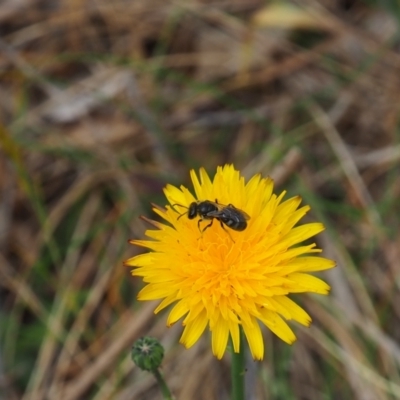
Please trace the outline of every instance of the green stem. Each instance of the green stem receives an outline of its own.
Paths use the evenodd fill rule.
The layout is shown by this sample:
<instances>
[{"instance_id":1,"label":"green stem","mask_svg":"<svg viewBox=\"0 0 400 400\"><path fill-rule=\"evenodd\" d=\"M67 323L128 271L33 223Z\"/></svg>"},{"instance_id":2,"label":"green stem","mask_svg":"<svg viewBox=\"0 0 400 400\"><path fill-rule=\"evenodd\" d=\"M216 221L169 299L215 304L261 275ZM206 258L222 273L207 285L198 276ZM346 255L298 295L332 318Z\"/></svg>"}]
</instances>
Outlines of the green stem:
<instances>
[{"instance_id":1,"label":"green stem","mask_svg":"<svg viewBox=\"0 0 400 400\"><path fill-rule=\"evenodd\" d=\"M171 393L159 369L157 369L153 371L153 373L157 381L163 396L164 400L173 400L172 394Z\"/></svg>"},{"instance_id":2,"label":"green stem","mask_svg":"<svg viewBox=\"0 0 400 400\"><path fill-rule=\"evenodd\" d=\"M232 353L231 368L232 392L231 394L232 400L245 400L245 386L244 382L245 374L245 346L243 334L242 330L240 330L240 349L239 353L235 353L233 349L233 344L231 344Z\"/></svg>"}]
</instances>

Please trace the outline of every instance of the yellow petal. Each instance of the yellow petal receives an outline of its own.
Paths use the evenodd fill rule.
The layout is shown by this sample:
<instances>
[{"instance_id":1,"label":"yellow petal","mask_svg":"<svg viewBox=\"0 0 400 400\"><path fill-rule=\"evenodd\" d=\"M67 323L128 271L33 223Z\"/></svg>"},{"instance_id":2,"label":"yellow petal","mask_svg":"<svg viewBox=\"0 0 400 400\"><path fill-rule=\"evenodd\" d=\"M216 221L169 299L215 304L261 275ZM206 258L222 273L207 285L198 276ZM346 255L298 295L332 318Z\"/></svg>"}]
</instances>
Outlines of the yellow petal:
<instances>
[{"instance_id":1,"label":"yellow petal","mask_svg":"<svg viewBox=\"0 0 400 400\"><path fill-rule=\"evenodd\" d=\"M299 273L293 273L287 277L294 282L293 286L291 288L291 292L295 293L306 292L312 292L327 295L330 290L330 286L320 279L311 275L307 274Z\"/></svg>"},{"instance_id":2,"label":"yellow petal","mask_svg":"<svg viewBox=\"0 0 400 400\"><path fill-rule=\"evenodd\" d=\"M203 332L207 325L208 319L207 321L207 316L205 310L201 315L190 323L186 325L182 335L180 341L186 348L189 348L195 344Z\"/></svg>"},{"instance_id":3,"label":"yellow petal","mask_svg":"<svg viewBox=\"0 0 400 400\"><path fill-rule=\"evenodd\" d=\"M203 199L207 199L213 201L213 185L205 169L204 168L200 168L200 173L201 187Z\"/></svg>"},{"instance_id":4,"label":"yellow petal","mask_svg":"<svg viewBox=\"0 0 400 400\"><path fill-rule=\"evenodd\" d=\"M139 292L137 296L138 300L142 301L149 300L156 300L171 295L172 291L170 287L166 286L164 283L160 284L154 284L154 283L146 286Z\"/></svg>"},{"instance_id":5,"label":"yellow petal","mask_svg":"<svg viewBox=\"0 0 400 400\"><path fill-rule=\"evenodd\" d=\"M157 307L154 312L156 314L163 309L171 304L177 300L176 294L172 294L164 299L162 301Z\"/></svg>"},{"instance_id":6,"label":"yellow petal","mask_svg":"<svg viewBox=\"0 0 400 400\"><path fill-rule=\"evenodd\" d=\"M197 199L202 200L210 200L203 197L203 192L202 187L196 174L194 170L191 170L190 173L191 178L193 185L195 193Z\"/></svg>"},{"instance_id":7,"label":"yellow petal","mask_svg":"<svg viewBox=\"0 0 400 400\"><path fill-rule=\"evenodd\" d=\"M225 321L221 316L213 328L212 335L212 350L214 355L219 359L221 359L225 351L227 345L229 334L229 326L226 320Z\"/></svg>"},{"instance_id":8,"label":"yellow petal","mask_svg":"<svg viewBox=\"0 0 400 400\"><path fill-rule=\"evenodd\" d=\"M292 271L312 272L324 270L329 269L335 267L336 263L334 261L321 257L314 257L308 256L310 257L299 257L290 261L286 266L286 268L292 268Z\"/></svg>"},{"instance_id":9,"label":"yellow petal","mask_svg":"<svg viewBox=\"0 0 400 400\"><path fill-rule=\"evenodd\" d=\"M163 190L166 197L171 205L176 204L180 204L185 205L185 196L181 190L176 187L172 185L168 184Z\"/></svg>"},{"instance_id":10,"label":"yellow petal","mask_svg":"<svg viewBox=\"0 0 400 400\"><path fill-rule=\"evenodd\" d=\"M262 360L264 353L264 344L260 328L257 321L253 317L250 324L246 323L243 323L243 330L247 339L249 346L253 359L258 360Z\"/></svg>"},{"instance_id":11,"label":"yellow petal","mask_svg":"<svg viewBox=\"0 0 400 400\"><path fill-rule=\"evenodd\" d=\"M238 353L240 350L240 345L244 345L240 343L240 333L239 324L233 321L229 320L228 322L230 334L232 340L233 348L234 352Z\"/></svg>"},{"instance_id":12,"label":"yellow petal","mask_svg":"<svg viewBox=\"0 0 400 400\"><path fill-rule=\"evenodd\" d=\"M276 313L268 310L264 308L261 312L260 320L274 333L282 340L291 345L296 339L296 338L293 332L289 327L285 321Z\"/></svg>"},{"instance_id":13,"label":"yellow petal","mask_svg":"<svg viewBox=\"0 0 400 400\"><path fill-rule=\"evenodd\" d=\"M320 223L309 223L292 229L289 234L285 237L285 240L289 242L293 245L303 241L319 233L325 229L325 227Z\"/></svg>"},{"instance_id":14,"label":"yellow petal","mask_svg":"<svg viewBox=\"0 0 400 400\"><path fill-rule=\"evenodd\" d=\"M167 321L167 326L171 326L172 325L187 313L189 312L189 308L188 307L187 302L181 300L174 306L169 315Z\"/></svg>"},{"instance_id":15,"label":"yellow petal","mask_svg":"<svg viewBox=\"0 0 400 400\"><path fill-rule=\"evenodd\" d=\"M276 307L277 312L282 315L287 319L292 319L296 321L305 326L309 326L311 322L311 318L307 312L306 312L298 305L286 296L276 296L271 300Z\"/></svg>"},{"instance_id":16,"label":"yellow petal","mask_svg":"<svg viewBox=\"0 0 400 400\"><path fill-rule=\"evenodd\" d=\"M152 265L154 261L154 257L152 253L144 253L146 254L141 254L136 256L129 259L124 262L124 265L133 267L134 266L147 266Z\"/></svg>"}]
</instances>

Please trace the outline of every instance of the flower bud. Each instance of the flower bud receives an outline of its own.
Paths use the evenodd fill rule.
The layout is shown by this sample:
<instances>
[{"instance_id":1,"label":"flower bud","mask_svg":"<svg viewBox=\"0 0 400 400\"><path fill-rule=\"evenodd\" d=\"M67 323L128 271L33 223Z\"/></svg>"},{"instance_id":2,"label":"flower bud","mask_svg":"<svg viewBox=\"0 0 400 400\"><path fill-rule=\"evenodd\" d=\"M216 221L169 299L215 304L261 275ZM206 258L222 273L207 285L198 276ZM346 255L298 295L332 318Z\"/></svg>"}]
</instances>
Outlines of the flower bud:
<instances>
[{"instance_id":1,"label":"flower bud","mask_svg":"<svg viewBox=\"0 0 400 400\"><path fill-rule=\"evenodd\" d=\"M137 365L140 369L153 372L158 369L161 364L164 354L164 348L157 339L150 337L142 337L136 341L132 347L132 351L131 353L133 362Z\"/></svg>"}]
</instances>

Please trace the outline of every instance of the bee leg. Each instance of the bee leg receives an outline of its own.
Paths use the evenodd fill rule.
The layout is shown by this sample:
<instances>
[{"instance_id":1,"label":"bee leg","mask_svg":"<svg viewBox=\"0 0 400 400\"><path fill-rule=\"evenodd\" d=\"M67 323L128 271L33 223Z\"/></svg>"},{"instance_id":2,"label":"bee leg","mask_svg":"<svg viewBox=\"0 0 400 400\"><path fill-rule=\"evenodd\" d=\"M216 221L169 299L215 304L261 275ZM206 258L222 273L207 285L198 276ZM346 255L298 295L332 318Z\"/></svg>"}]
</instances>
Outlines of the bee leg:
<instances>
[{"instance_id":1,"label":"bee leg","mask_svg":"<svg viewBox=\"0 0 400 400\"><path fill-rule=\"evenodd\" d=\"M204 233L205 230L212 226L214 219L211 219L211 222L202 229L200 229L200 222L204 220L202 219L201 218L198 222L198 227L201 233Z\"/></svg>"},{"instance_id":2,"label":"bee leg","mask_svg":"<svg viewBox=\"0 0 400 400\"><path fill-rule=\"evenodd\" d=\"M234 244L235 242L232 237L229 231L227 230L226 229L222 221L220 221L220 224L222 228L228 235L233 242Z\"/></svg>"}]
</instances>

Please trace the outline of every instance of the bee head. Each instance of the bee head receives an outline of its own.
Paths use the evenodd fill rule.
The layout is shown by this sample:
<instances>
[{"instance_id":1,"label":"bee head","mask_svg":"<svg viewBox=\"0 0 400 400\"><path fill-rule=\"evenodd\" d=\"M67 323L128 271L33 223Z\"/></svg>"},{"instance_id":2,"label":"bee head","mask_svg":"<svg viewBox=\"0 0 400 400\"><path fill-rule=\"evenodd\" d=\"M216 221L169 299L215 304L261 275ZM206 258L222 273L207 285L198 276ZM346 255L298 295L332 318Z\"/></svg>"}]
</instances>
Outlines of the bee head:
<instances>
[{"instance_id":1,"label":"bee head","mask_svg":"<svg viewBox=\"0 0 400 400\"><path fill-rule=\"evenodd\" d=\"M189 219L193 219L197 216L198 212L198 204L196 202L192 202L189 206L188 208L188 212L187 214Z\"/></svg>"}]
</instances>

